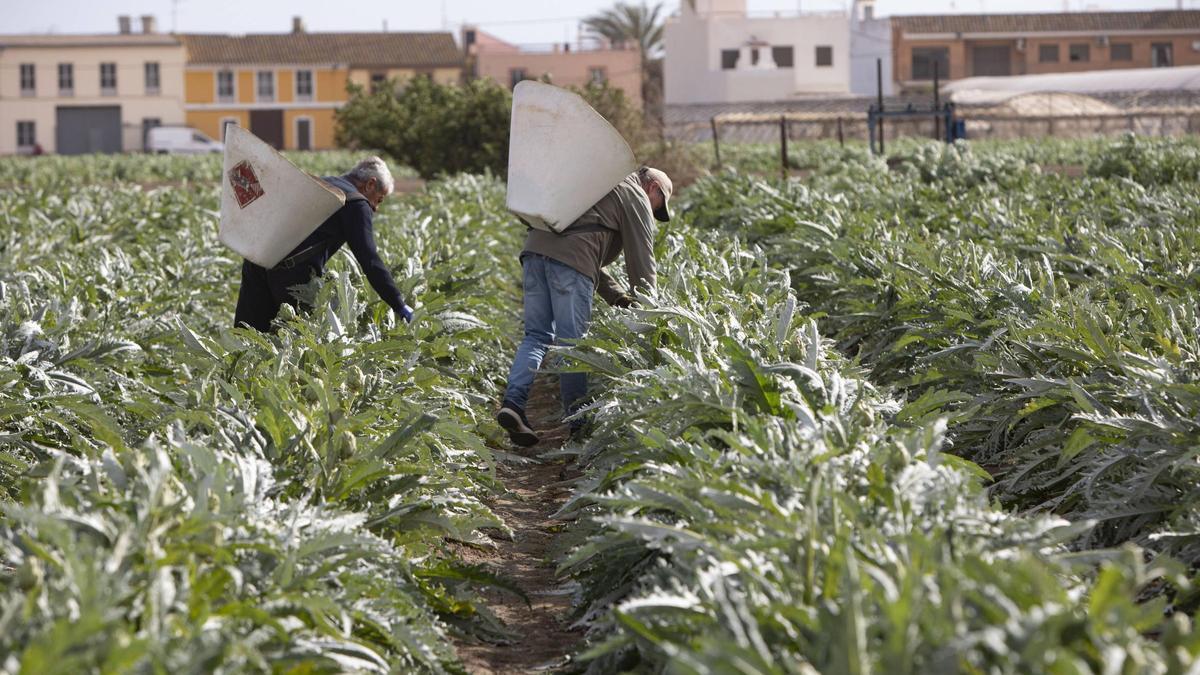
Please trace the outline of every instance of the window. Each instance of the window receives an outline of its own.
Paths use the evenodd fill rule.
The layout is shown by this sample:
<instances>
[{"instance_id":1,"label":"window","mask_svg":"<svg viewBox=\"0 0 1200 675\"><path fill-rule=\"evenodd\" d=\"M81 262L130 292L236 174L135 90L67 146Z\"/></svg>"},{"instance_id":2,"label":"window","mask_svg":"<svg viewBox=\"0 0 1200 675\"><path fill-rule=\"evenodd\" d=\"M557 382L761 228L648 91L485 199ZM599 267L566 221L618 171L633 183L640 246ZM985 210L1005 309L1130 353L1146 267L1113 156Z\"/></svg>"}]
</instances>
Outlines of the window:
<instances>
[{"instance_id":1,"label":"window","mask_svg":"<svg viewBox=\"0 0 1200 675\"><path fill-rule=\"evenodd\" d=\"M1131 43L1112 43L1110 47L1110 59L1113 61L1132 61L1132 47Z\"/></svg>"},{"instance_id":2,"label":"window","mask_svg":"<svg viewBox=\"0 0 1200 675\"><path fill-rule=\"evenodd\" d=\"M831 46L816 46L815 53L816 66L821 67L833 66L833 50Z\"/></svg>"},{"instance_id":3,"label":"window","mask_svg":"<svg viewBox=\"0 0 1200 675\"><path fill-rule=\"evenodd\" d=\"M261 101L273 101L275 97L275 75L273 71L259 71L256 75L256 85L257 99Z\"/></svg>"},{"instance_id":4,"label":"window","mask_svg":"<svg viewBox=\"0 0 1200 675\"><path fill-rule=\"evenodd\" d=\"M295 75L296 89L296 98L299 100L311 100L314 92L313 81L313 74L311 70L298 70Z\"/></svg>"},{"instance_id":5,"label":"window","mask_svg":"<svg viewBox=\"0 0 1200 675\"><path fill-rule=\"evenodd\" d=\"M117 87L117 77L116 64L109 62L100 64L100 79L101 93L104 95L115 95Z\"/></svg>"},{"instance_id":6,"label":"window","mask_svg":"<svg viewBox=\"0 0 1200 675\"><path fill-rule=\"evenodd\" d=\"M227 130L229 126L238 126L239 122L238 118L222 118L220 124L220 137L222 142L225 142Z\"/></svg>"},{"instance_id":7,"label":"window","mask_svg":"<svg viewBox=\"0 0 1200 675\"><path fill-rule=\"evenodd\" d=\"M20 88L22 96L34 96L36 89L35 64L24 63L20 65Z\"/></svg>"},{"instance_id":8,"label":"window","mask_svg":"<svg viewBox=\"0 0 1200 675\"><path fill-rule=\"evenodd\" d=\"M723 70L732 70L737 68L740 56L740 50L732 49L727 50L721 50L721 66Z\"/></svg>"},{"instance_id":9,"label":"window","mask_svg":"<svg viewBox=\"0 0 1200 675\"><path fill-rule=\"evenodd\" d=\"M160 89L160 64L157 62L146 62L144 65L145 81L146 94L158 94Z\"/></svg>"},{"instance_id":10,"label":"window","mask_svg":"<svg viewBox=\"0 0 1200 675\"><path fill-rule=\"evenodd\" d=\"M603 67L589 67L589 81L591 84L599 86L604 84L607 80L606 69Z\"/></svg>"},{"instance_id":11,"label":"window","mask_svg":"<svg viewBox=\"0 0 1200 675\"><path fill-rule=\"evenodd\" d=\"M235 99L235 83L234 72L227 70L217 72L217 99L221 102L229 102Z\"/></svg>"},{"instance_id":12,"label":"window","mask_svg":"<svg viewBox=\"0 0 1200 675\"><path fill-rule=\"evenodd\" d=\"M31 148L36 144L35 121L17 121L17 145L21 148Z\"/></svg>"},{"instance_id":13,"label":"window","mask_svg":"<svg viewBox=\"0 0 1200 675\"><path fill-rule=\"evenodd\" d=\"M1152 67L1171 67L1173 64L1173 51L1171 43L1152 43L1151 47L1152 63Z\"/></svg>"},{"instance_id":14,"label":"window","mask_svg":"<svg viewBox=\"0 0 1200 675\"><path fill-rule=\"evenodd\" d=\"M1075 43L1069 45L1069 62L1088 62L1090 59L1090 45L1086 43Z\"/></svg>"},{"instance_id":15,"label":"window","mask_svg":"<svg viewBox=\"0 0 1200 675\"><path fill-rule=\"evenodd\" d=\"M142 147L144 151L149 148L148 138L150 130L162 125L161 118L142 118Z\"/></svg>"},{"instance_id":16,"label":"window","mask_svg":"<svg viewBox=\"0 0 1200 675\"><path fill-rule=\"evenodd\" d=\"M912 80L932 80L936 63L940 79L947 79L949 72L949 50L945 47L921 47L912 49Z\"/></svg>"},{"instance_id":17,"label":"window","mask_svg":"<svg viewBox=\"0 0 1200 675\"><path fill-rule=\"evenodd\" d=\"M794 50L792 46L777 46L772 48L773 60L778 68L794 68Z\"/></svg>"},{"instance_id":18,"label":"window","mask_svg":"<svg viewBox=\"0 0 1200 675\"><path fill-rule=\"evenodd\" d=\"M1057 63L1060 59L1060 49L1058 44L1044 44L1039 46L1039 63Z\"/></svg>"},{"instance_id":19,"label":"window","mask_svg":"<svg viewBox=\"0 0 1200 675\"><path fill-rule=\"evenodd\" d=\"M386 74L381 72L376 72L370 74L370 92L373 94L379 91L387 80Z\"/></svg>"},{"instance_id":20,"label":"window","mask_svg":"<svg viewBox=\"0 0 1200 675\"><path fill-rule=\"evenodd\" d=\"M58 63L58 87L60 96L69 96L73 95L74 84L73 73L73 64L69 63Z\"/></svg>"},{"instance_id":21,"label":"window","mask_svg":"<svg viewBox=\"0 0 1200 675\"><path fill-rule=\"evenodd\" d=\"M516 85L522 81L528 79L526 69L522 68L512 68L510 71L510 85L515 88Z\"/></svg>"}]
</instances>

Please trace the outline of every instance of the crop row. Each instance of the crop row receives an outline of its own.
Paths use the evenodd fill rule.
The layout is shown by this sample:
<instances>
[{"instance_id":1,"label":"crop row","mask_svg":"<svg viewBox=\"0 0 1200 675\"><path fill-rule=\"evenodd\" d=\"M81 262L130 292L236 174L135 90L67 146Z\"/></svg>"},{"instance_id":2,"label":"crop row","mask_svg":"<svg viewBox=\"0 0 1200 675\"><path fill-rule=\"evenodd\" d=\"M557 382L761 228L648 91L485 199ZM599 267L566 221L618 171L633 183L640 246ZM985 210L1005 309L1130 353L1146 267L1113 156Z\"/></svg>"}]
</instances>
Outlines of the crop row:
<instances>
[{"instance_id":1,"label":"crop row","mask_svg":"<svg viewBox=\"0 0 1200 675\"><path fill-rule=\"evenodd\" d=\"M761 248L775 266L789 271L793 288L839 347L867 369L873 382L898 388L906 405L898 418L914 422L948 416L954 451L987 467L998 476L994 492L1011 505L1096 523L1080 542L1089 546L1109 546L1131 541L1178 556L1191 565L1200 560L1200 495L1195 450L1200 412L1196 258L1200 243L1200 201L1196 197L1196 173L1178 173L1177 167L1194 161L1193 151L1130 138L1113 144L1094 159L1093 167L1117 167L1113 176L1078 180L1044 175L1018 158L1000 153L977 155L965 147L919 149L895 172L850 163L808 185L772 186L750 178L713 179L691 192L696 223L731 232ZM1123 175L1127 160L1135 160L1140 174Z\"/></svg>"},{"instance_id":2,"label":"crop row","mask_svg":"<svg viewBox=\"0 0 1200 675\"><path fill-rule=\"evenodd\" d=\"M488 543L480 528L506 529L479 499L497 487L480 411L495 389L507 347L494 327L512 324L513 291L486 282L510 266L514 232L497 224L502 209L492 184L464 178L385 208L379 219L382 254L398 268L403 292L421 298L424 318L413 326L399 325L370 292L347 255L334 262L332 279L311 286L323 311L291 320L275 337L230 330L238 264L215 238L216 189L64 184L57 164L43 163L28 187L0 192L0 247L7 262L0 276L0 650L0 672L259 671L300 668L306 672L460 670L447 636L451 629L493 640L508 634L476 599L475 589L502 581L454 559L444 542ZM164 177L179 177L208 164L174 161ZM115 180L105 166L77 166Z\"/></svg>"},{"instance_id":3,"label":"crop row","mask_svg":"<svg viewBox=\"0 0 1200 675\"><path fill-rule=\"evenodd\" d=\"M565 352L575 368L588 371L603 390L592 406L596 432L574 454L590 473L561 515L581 520L574 530L582 542L563 563L563 571L581 584L578 620L590 629L591 647L582 660L589 672L658 671L693 673L1185 672L1200 651L1200 640L1185 615L1165 613L1167 598L1141 603L1138 599L1165 584L1189 589L1185 566L1164 558L1149 563L1133 548L1076 554L1065 546L1089 527L1052 516L1019 517L988 501L981 469L949 453L945 419L908 420L903 404L880 389L818 329L817 313L797 302L792 275L738 240L684 227L660 241L662 289L630 313L602 318L583 343Z\"/></svg>"}]
</instances>

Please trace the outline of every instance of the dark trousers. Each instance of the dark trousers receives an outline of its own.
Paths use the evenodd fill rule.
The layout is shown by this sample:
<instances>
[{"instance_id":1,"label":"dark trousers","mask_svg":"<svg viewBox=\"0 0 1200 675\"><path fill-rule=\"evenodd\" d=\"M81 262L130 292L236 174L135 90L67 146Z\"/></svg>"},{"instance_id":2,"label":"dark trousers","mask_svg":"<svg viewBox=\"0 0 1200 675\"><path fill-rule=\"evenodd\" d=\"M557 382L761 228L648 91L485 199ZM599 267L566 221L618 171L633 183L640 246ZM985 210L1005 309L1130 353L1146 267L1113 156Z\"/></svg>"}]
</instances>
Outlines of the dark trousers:
<instances>
[{"instance_id":1,"label":"dark trousers","mask_svg":"<svg viewBox=\"0 0 1200 675\"><path fill-rule=\"evenodd\" d=\"M245 325L263 332L270 332L271 323L277 315L282 304L286 303L298 309L300 304L298 298L291 292L290 287L306 284L312 277L315 271L309 266L302 266L287 270L268 270L247 260L243 262L239 293L235 313L234 324L239 327Z\"/></svg>"}]
</instances>

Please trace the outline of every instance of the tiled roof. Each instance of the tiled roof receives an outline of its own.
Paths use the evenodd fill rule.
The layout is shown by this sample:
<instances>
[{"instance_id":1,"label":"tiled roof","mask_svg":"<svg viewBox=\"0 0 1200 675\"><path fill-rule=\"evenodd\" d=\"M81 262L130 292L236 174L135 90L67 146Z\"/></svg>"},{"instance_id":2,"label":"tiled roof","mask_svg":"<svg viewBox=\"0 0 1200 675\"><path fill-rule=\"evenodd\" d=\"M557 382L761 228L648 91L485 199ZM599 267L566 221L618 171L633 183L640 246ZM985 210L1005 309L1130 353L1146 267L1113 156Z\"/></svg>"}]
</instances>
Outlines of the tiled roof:
<instances>
[{"instance_id":1,"label":"tiled roof","mask_svg":"<svg viewBox=\"0 0 1200 675\"><path fill-rule=\"evenodd\" d=\"M904 34L993 33L1081 32L1104 31L1112 32L1158 30L1200 31L1200 11L1178 11L1081 12L1075 13L984 14L972 15L920 15L892 17L893 25Z\"/></svg>"},{"instance_id":2,"label":"tiled roof","mask_svg":"<svg viewBox=\"0 0 1200 675\"><path fill-rule=\"evenodd\" d=\"M58 47L143 46L178 46L181 42L176 36L156 33L148 34L110 34L88 35L73 34L21 35L0 35L0 48L35 47Z\"/></svg>"},{"instance_id":3,"label":"tiled roof","mask_svg":"<svg viewBox=\"0 0 1200 675\"><path fill-rule=\"evenodd\" d=\"M448 67L463 66L464 58L449 32L419 33L413 32L305 33L253 34L241 36L217 34L187 34L181 36L188 51L188 62L194 64L344 64L357 67L385 66L392 67Z\"/></svg>"}]
</instances>

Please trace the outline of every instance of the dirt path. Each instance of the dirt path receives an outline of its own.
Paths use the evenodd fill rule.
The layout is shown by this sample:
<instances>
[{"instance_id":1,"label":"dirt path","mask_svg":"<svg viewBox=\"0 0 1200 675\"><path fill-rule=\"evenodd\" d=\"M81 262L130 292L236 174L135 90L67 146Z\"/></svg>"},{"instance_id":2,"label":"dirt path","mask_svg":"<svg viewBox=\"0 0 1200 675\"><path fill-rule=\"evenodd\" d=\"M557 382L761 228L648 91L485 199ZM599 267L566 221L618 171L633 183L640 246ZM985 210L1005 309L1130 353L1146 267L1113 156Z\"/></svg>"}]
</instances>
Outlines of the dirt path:
<instances>
[{"instance_id":1,"label":"dirt path","mask_svg":"<svg viewBox=\"0 0 1200 675\"><path fill-rule=\"evenodd\" d=\"M512 541L497 540L498 549L492 553L464 552L464 558L472 562L480 562L515 581L528 596L531 605L509 593L491 592L484 594L489 606L508 627L520 635L511 644L500 645L460 642L457 651L470 673L504 675L554 670L564 665L582 637L581 632L568 630L571 595L555 576L553 558L558 551L553 542L563 523L550 518L570 495L570 488L563 483L564 463L537 459L540 454L561 447L567 436L567 428L559 423L560 411L557 377L539 375L532 389L527 414L542 442L530 449L507 450L529 461L500 461L497 472L509 492L490 502L489 506L511 527L515 535Z\"/></svg>"}]
</instances>

